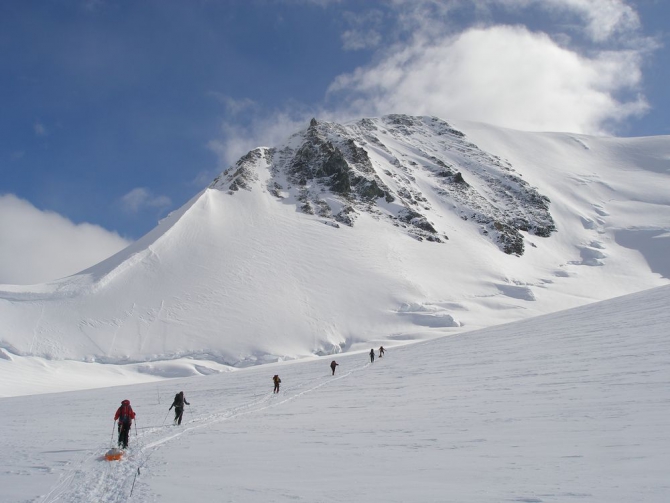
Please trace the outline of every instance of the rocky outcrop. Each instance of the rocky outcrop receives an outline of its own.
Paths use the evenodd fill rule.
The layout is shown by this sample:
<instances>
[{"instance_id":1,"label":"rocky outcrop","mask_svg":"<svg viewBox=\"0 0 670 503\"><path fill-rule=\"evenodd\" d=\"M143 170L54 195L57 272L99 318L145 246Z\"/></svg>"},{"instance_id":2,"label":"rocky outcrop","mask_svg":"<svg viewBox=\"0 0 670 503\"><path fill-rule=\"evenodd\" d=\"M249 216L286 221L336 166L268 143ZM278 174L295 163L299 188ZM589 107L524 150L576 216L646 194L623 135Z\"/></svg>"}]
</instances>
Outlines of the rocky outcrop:
<instances>
[{"instance_id":1,"label":"rocky outcrop","mask_svg":"<svg viewBox=\"0 0 670 503\"><path fill-rule=\"evenodd\" d=\"M310 126L307 136L307 140L295 151L286 168L290 181L303 187L310 181L314 181L318 184L326 187L335 194L349 199L370 202L376 199L390 196L389 190L377 176L366 151L362 148L358 147L353 139L346 139L338 145L320 135L314 126Z\"/></svg>"},{"instance_id":2,"label":"rocky outcrop","mask_svg":"<svg viewBox=\"0 0 670 503\"><path fill-rule=\"evenodd\" d=\"M209 188L221 190L226 190L231 194L241 189L251 190L251 182L259 180L256 167L261 160L268 162L270 157L270 152L266 149L257 148L249 152L237 161L234 167L229 168L216 178L209 186Z\"/></svg>"},{"instance_id":3,"label":"rocky outcrop","mask_svg":"<svg viewBox=\"0 0 670 503\"><path fill-rule=\"evenodd\" d=\"M269 168L272 178L266 185L268 192L279 199L293 199L299 211L324 218L329 222L354 226L358 215L367 212L380 219L386 219L416 239L442 243L448 240L445 230L436 225L435 206L450 207L464 220L474 224L506 254L520 255L524 253L524 233L547 237L557 230L549 209L549 200L517 174L509 162L484 151L467 140L466 136L443 120L433 117L416 117L394 114L375 119L364 119L345 125L311 120L307 129L292 136L286 144L277 148L253 150L215 180L210 187L234 193L241 189L250 190L252 182L259 179L256 173L261 164Z\"/></svg>"}]
</instances>

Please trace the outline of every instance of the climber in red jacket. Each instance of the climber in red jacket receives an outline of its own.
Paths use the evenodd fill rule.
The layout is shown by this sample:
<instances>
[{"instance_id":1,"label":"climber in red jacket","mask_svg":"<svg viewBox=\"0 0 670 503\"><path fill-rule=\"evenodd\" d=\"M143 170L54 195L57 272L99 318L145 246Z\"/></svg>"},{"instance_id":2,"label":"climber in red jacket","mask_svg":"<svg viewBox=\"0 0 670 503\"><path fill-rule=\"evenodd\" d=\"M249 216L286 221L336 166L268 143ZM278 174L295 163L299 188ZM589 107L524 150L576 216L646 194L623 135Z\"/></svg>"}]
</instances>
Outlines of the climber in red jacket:
<instances>
[{"instance_id":1,"label":"climber in red jacket","mask_svg":"<svg viewBox=\"0 0 670 503\"><path fill-rule=\"evenodd\" d=\"M120 407L117 410L113 420L118 421L118 433L119 431L118 443L119 447L127 448L129 434L132 422L135 418L136 415L131 406L129 400L123 400Z\"/></svg>"}]
</instances>

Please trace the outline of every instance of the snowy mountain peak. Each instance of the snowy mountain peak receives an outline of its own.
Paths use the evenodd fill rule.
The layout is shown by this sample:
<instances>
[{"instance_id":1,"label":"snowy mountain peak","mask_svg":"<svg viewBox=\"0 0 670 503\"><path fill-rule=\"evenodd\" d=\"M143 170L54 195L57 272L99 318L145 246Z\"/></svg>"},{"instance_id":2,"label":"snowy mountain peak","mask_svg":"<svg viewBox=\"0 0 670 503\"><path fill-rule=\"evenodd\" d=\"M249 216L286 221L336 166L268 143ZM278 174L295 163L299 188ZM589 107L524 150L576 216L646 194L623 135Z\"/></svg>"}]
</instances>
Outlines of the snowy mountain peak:
<instances>
[{"instance_id":1,"label":"snowy mountain peak","mask_svg":"<svg viewBox=\"0 0 670 503\"><path fill-rule=\"evenodd\" d=\"M363 119L346 125L312 120L308 128L292 136L286 144L270 149L254 149L215 180L209 187L234 193L241 188L251 189L253 181L259 181L259 170L264 169L271 173L264 187L277 198L292 201L303 212L325 218L335 227L340 223L353 226L360 213L369 213L377 218L389 221L419 241L445 242L448 238L448 229L440 223L440 212L446 208L474 226L508 254L522 255L525 251L522 231L546 238L557 229L549 210L549 199L518 176L509 162L486 152L467 140L464 134L438 118L389 115L375 119Z\"/></svg>"}]
</instances>

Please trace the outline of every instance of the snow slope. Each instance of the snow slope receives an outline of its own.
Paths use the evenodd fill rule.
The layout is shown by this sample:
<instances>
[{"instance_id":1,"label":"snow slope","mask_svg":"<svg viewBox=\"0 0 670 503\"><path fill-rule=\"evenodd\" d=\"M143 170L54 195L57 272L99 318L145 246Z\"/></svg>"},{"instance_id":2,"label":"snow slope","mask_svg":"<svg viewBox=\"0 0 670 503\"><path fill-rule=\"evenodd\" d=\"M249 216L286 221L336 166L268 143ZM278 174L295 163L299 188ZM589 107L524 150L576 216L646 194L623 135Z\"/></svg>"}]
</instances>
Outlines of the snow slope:
<instances>
[{"instance_id":1,"label":"snow slope","mask_svg":"<svg viewBox=\"0 0 670 503\"><path fill-rule=\"evenodd\" d=\"M547 502L665 503L670 495L670 435L666 424L669 415L670 287L666 286L582 307L473 332L391 349L371 365L365 351L338 356L337 375L330 376L330 357L274 364L192 379L76 392L0 399L3 412L3 434L0 438L0 500L7 503L38 501L46 503L184 501L259 502L309 501L314 502ZM130 399L138 415L128 454L123 461L110 463L100 458L113 440L113 414L122 399ZM180 428L171 425L168 408L174 394L182 388L191 405ZM280 395L273 395L271 377L277 372L283 381Z\"/></svg>"},{"instance_id":2,"label":"snow slope","mask_svg":"<svg viewBox=\"0 0 670 503\"><path fill-rule=\"evenodd\" d=\"M463 332L551 312L669 283L668 248L670 241L670 137L619 139L545 133L527 133L468 123L451 126L437 119L390 116L342 125L316 122L278 146L253 150L210 186L124 251L84 272L43 286L0 286L0 397L225 371L235 367L358 350L373 344L393 345ZM78 379L83 364L95 364L97 379Z\"/></svg>"}]
</instances>

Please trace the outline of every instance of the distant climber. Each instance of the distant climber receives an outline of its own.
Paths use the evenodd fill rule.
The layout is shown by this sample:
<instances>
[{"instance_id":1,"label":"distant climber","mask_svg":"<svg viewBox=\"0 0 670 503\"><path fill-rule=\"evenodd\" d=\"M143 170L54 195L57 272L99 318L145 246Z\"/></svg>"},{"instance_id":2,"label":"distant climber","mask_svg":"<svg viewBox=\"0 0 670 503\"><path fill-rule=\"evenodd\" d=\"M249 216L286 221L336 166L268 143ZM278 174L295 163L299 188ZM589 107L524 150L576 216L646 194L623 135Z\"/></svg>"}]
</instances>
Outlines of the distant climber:
<instances>
[{"instance_id":1,"label":"distant climber","mask_svg":"<svg viewBox=\"0 0 670 503\"><path fill-rule=\"evenodd\" d=\"M132 422L136 415L131 406L129 400L123 400L120 407L117 410L113 420L118 421L118 445L124 449L128 447L129 435Z\"/></svg>"},{"instance_id":2,"label":"distant climber","mask_svg":"<svg viewBox=\"0 0 670 503\"><path fill-rule=\"evenodd\" d=\"M185 399L183 390L178 393L176 394L172 405L170 407L170 411L174 406L175 410L175 414L174 423L180 426L184 410L184 404L189 405L191 404Z\"/></svg>"},{"instance_id":3,"label":"distant climber","mask_svg":"<svg viewBox=\"0 0 670 503\"><path fill-rule=\"evenodd\" d=\"M382 347L384 346L380 346L379 351L379 358L383 357L383 355L385 351L386 350Z\"/></svg>"},{"instance_id":4,"label":"distant climber","mask_svg":"<svg viewBox=\"0 0 670 503\"><path fill-rule=\"evenodd\" d=\"M340 365L334 360L333 360L330 365L330 367L332 371L332 375L336 374L335 373L336 366Z\"/></svg>"},{"instance_id":5,"label":"distant climber","mask_svg":"<svg viewBox=\"0 0 670 503\"><path fill-rule=\"evenodd\" d=\"M281 381L281 380L278 375L274 375L273 378L274 385L274 389L273 393L279 393L279 388Z\"/></svg>"},{"instance_id":6,"label":"distant climber","mask_svg":"<svg viewBox=\"0 0 670 503\"><path fill-rule=\"evenodd\" d=\"M372 363L374 362L375 354L374 349L371 349L370 353L369 354L371 362Z\"/></svg>"}]
</instances>

